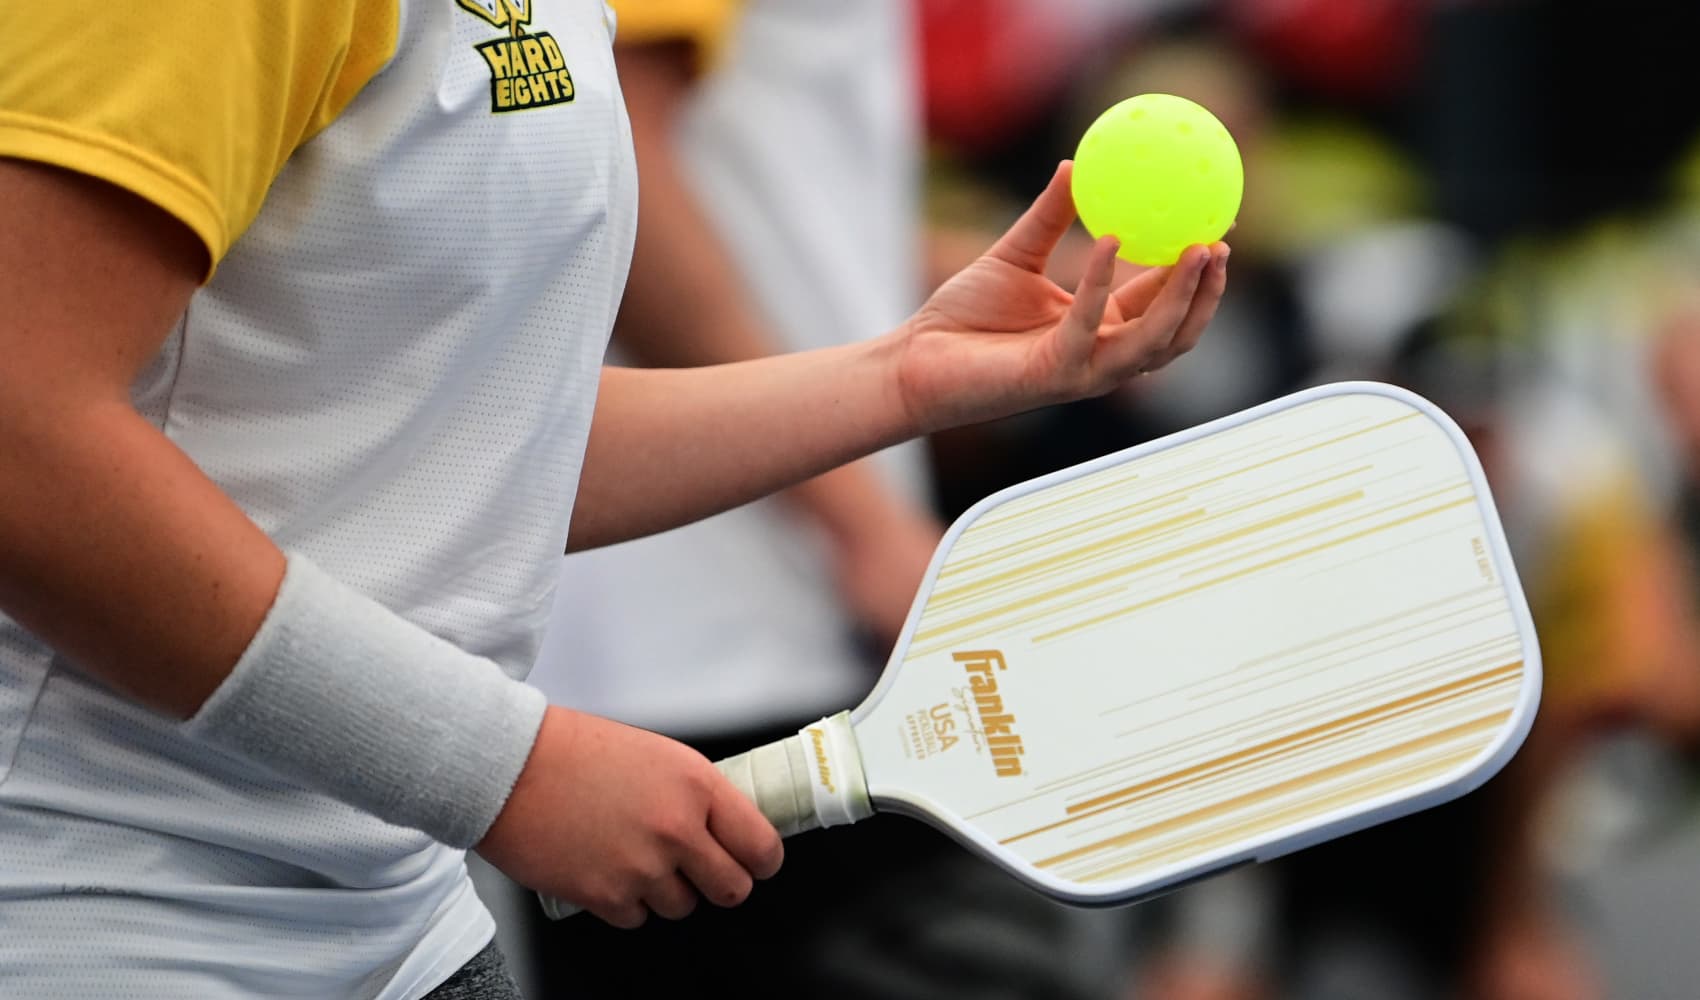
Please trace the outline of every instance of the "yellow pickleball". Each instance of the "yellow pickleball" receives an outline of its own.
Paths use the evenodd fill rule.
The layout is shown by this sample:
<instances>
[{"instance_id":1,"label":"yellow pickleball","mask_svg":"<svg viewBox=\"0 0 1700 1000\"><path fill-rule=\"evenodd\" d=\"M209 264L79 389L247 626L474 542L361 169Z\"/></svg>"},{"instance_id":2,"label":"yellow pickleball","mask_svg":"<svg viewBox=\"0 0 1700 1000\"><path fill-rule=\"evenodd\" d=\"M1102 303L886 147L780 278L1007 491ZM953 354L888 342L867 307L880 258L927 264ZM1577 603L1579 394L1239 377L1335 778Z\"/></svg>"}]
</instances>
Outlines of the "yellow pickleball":
<instances>
[{"instance_id":1,"label":"yellow pickleball","mask_svg":"<svg viewBox=\"0 0 1700 1000\"><path fill-rule=\"evenodd\" d=\"M1096 238L1108 234L1121 240L1120 258L1139 265L1170 265L1189 245L1210 243L1224 237L1239 211L1243 190L1243 167L1236 143L1221 122L1202 106L1175 95L1149 93L1123 100L1106 110L1084 133L1074 159L1072 191L1077 211L1088 232Z\"/></svg>"}]
</instances>

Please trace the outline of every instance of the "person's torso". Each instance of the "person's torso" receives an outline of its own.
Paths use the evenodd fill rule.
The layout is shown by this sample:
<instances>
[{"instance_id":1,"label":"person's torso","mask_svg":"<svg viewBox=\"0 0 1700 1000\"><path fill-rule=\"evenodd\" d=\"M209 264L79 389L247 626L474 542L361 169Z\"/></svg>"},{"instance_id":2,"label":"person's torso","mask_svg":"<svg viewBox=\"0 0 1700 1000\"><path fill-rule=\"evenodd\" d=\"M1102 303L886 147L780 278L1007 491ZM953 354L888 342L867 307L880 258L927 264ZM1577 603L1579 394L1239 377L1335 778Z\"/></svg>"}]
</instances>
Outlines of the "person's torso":
<instances>
[{"instance_id":1,"label":"person's torso","mask_svg":"<svg viewBox=\"0 0 1700 1000\"><path fill-rule=\"evenodd\" d=\"M297 551L419 625L522 676L536 651L564 541L607 336L625 278L635 220L636 177L603 4L589 0L402 0L398 52L335 122L297 151L274 182L263 208L132 391L136 404L281 546ZM468 885L458 853L187 739L177 724L117 696L0 617L0 977L33 996L89 996L122 986L136 996L290 995L417 996L487 942L492 925Z\"/></svg>"}]
</instances>

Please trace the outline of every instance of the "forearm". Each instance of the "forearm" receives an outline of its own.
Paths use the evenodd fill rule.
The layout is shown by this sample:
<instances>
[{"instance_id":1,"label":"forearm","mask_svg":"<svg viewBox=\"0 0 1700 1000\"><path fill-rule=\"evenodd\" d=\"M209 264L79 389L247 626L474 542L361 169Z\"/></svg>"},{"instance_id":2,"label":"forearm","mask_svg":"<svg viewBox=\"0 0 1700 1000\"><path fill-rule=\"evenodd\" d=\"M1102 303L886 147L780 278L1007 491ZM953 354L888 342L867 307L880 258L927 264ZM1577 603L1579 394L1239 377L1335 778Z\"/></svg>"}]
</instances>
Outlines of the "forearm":
<instances>
[{"instance_id":1,"label":"forearm","mask_svg":"<svg viewBox=\"0 0 1700 1000\"><path fill-rule=\"evenodd\" d=\"M1226 282L1226 246L1189 248L1173 268L1148 270L1112 292L1116 240L1098 240L1080 287L1072 297L1043 275L1047 257L1075 217L1068 193L1070 172L1064 163L1035 204L988 252L940 289L902 327L872 341L721 366L679 370L605 369L582 472L568 548L581 549L662 531L741 504L907 438L1110 391L1134 375L1156 370L1192 348L1213 314Z\"/></svg>"},{"instance_id":2,"label":"forearm","mask_svg":"<svg viewBox=\"0 0 1700 1000\"><path fill-rule=\"evenodd\" d=\"M0 478L0 606L75 664L131 698L182 720L193 737L261 762L272 770L397 824L416 827L458 847L475 844L497 814L532 745L543 699L504 675L495 664L458 650L280 549L180 451L121 400L51 402L44 392L29 406L14 405L22 391L0 401L0 466L34 472Z\"/></svg>"},{"instance_id":3,"label":"forearm","mask_svg":"<svg viewBox=\"0 0 1700 1000\"><path fill-rule=\"evenodd\" d=\"M892 335L857 344L705 368L668 370L605 369L581 479L568 548L583 549L666 530L770 494L922 432L897 387L896 369L902 340Z\"/></svg>"},{"instance_id":4,"label":"forearm","mask_svg":"<svg viewBox=\"0 0 1700 1000\"><path fill-rule=\"evenodd\" d=\"M188 458L122 400L87 398L73 389L63 393L8 393L0 408L0 468L11 470L0 476L0 607L79 666L149 706L182 718L192 713L229 673L266 614L283 574L283 553Z\"/></svg>"}]
</instances>

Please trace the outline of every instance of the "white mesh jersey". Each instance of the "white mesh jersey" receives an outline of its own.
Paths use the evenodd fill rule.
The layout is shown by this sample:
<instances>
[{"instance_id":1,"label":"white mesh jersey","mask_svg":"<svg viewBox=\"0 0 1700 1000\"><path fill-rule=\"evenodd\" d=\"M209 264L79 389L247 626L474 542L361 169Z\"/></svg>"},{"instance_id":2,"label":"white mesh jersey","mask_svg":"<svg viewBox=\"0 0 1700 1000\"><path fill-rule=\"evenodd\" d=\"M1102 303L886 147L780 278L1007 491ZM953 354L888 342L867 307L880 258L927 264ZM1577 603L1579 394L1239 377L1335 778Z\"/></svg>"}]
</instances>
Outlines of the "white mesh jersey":
<instances>
[{"instance_id":1,"label":"white mesh jersey","mask_svg":"<svg viewBox=\"0 0 1700 1000\"><path fill-rule=\"evenodd\" d=\"M1 32L0 59L17 86L0 83L0 153L60 163L126 185L179 215L205 239L218 268L133 391L135 402L273 537L423 627L522 676L530 667L551 600L608 334L625 279L635 222L636 175L610 48L612 15L589 0L324 0L316 5L281 1L208 14L193 4L165 27L167 4L119 6L92 45L121 48L125 33L177 33L176 39L132 37L124 60L94 60L100 73L134 77L86 81L83 97L117 91L95 114L52 106L56 78L81 64L53 39L76 36L87 13L39 11L53 25ZM189 740L178 724L116 696L0 617L0 995L38 997L414 997L428 991L488 943L494 926L469 886L461 854ZM239 176L256 143L277 145L277 129L249 127L276 90L307 109L277 113L287 141L256 196ZM193 76L220 59L264 60L282 45L342 48L242 70L217 88ZM221 144L232 121L249 146L196 159L193 142ZM252 28L229 55L193 37ZM137 110L138 93L175 81L187 89ZM348 23L340 42L316 18Z\"/></svg>"}]
</instances>

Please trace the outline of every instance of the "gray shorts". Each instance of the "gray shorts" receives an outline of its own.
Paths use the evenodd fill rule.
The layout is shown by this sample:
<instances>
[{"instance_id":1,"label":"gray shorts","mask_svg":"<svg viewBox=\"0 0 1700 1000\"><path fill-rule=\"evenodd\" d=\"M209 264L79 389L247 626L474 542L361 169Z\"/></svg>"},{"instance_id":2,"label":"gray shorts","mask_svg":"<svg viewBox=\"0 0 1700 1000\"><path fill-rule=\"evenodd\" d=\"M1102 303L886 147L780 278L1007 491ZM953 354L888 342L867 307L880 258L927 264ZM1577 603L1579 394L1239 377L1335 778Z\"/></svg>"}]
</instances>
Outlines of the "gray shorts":
<instances>
[{"instance_id":1,"label":"gray shorts","mask_svg":"<svg viewBox=\"0 0 1700 1000\"><path fill-rule=\"evenodd\" d=\"M504 956L493 941L447 980L427 994L424 1000L524 1000L517 984L508 971Z\"/></svg>"}]
</instances>

